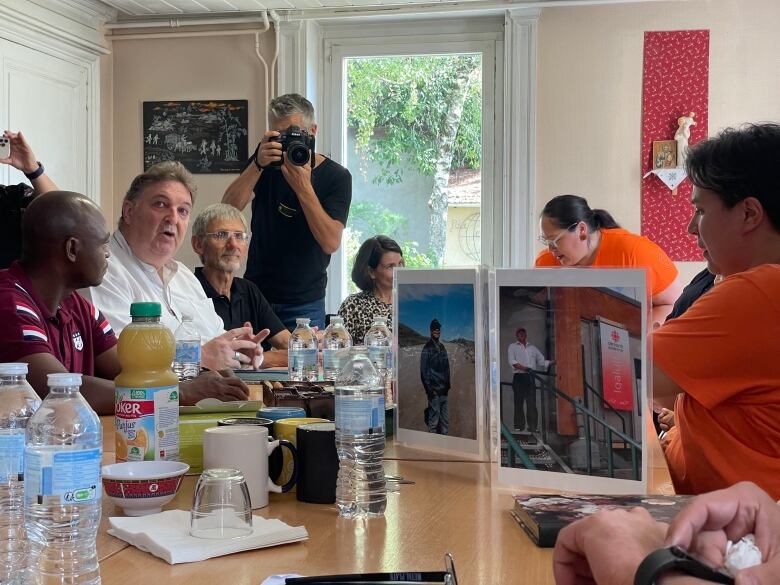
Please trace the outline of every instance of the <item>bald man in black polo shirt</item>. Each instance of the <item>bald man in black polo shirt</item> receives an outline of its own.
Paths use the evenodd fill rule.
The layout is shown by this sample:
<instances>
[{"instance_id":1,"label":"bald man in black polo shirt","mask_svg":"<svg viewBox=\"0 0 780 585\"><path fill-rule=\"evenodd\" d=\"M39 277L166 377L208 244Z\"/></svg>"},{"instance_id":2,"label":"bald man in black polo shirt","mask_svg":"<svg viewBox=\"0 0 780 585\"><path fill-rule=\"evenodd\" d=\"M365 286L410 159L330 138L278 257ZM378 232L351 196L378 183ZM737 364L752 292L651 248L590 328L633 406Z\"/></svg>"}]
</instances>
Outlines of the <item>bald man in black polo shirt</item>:
<instances>
[{"instance_id":1,"label":"bald man in black polo shirt","mask_svg":"<svg viewBox=\"0 0 780 585\"><path fill-rule=\"evenodd\" d=\"M211 298L216 312L222 319L226 329L249 326L255 331L269 329L268 342L272 348L280 351L269 351L264 354L263 367L287 366L287 344L290 334L256 285L249 280L235 276L247 256L249 239L247 223L241 212L231 205L218 203L209 206L200 213L193 223L192 245L204 266L195 269L195 275L199 280L207 297Z\"/></svg>"}]
</instances>

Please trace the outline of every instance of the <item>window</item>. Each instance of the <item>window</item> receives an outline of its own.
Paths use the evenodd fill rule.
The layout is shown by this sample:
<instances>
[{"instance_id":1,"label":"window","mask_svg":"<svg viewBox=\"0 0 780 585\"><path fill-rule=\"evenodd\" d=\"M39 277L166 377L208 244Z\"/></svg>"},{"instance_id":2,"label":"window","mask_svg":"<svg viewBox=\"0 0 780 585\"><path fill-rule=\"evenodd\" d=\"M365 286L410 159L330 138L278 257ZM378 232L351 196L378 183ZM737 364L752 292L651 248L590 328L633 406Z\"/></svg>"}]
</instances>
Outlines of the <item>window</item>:
<instances>
[{"instance_id":1,"label":"window","mask_svg":"<svg viewBox=\"0 0 780 585\"><path fill-rule=\"evenodd\" d=\"M355 253L363 240L380 233L395 239L402 247L407 267L443 267L493 263L494 240L481 238L484 232L500 237L500 221L494 230L493 189L495 171L493 157L495 96L494 77L497 33L477 35L481 40L468 40L463 33L447 42L412 36L408 36L326 40L326 51L329 55L325 84L326 140L331 156L349 169L353 177L353 197L349 220L339 252L332 257L327 306L329 311L335 310L342 299L356 288L349 277Z\"/></svg>"}]
</instances>

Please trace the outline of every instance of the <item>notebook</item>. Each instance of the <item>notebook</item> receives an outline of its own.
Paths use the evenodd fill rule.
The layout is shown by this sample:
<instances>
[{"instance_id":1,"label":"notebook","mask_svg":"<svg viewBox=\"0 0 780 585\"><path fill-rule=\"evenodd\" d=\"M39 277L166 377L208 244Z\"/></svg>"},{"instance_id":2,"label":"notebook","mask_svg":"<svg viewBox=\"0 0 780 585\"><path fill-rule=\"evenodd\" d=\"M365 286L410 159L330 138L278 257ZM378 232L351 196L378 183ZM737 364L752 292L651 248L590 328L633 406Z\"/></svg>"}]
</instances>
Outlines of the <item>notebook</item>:
<instances>
[{"instance_id":1,"label":"notebook","mask_svg":"<svg viewBox=\"0 0 780 585\"><path fill-rule=\"evenodd\" d=\"M658 521L669 522L690 499L690 496L634 495L580 495L558 494L516 494L512 516L533 541L540 547L554 547L559 531L569 523L592 514L601 509L643 507Z\"/></svg>"}]
</instances>

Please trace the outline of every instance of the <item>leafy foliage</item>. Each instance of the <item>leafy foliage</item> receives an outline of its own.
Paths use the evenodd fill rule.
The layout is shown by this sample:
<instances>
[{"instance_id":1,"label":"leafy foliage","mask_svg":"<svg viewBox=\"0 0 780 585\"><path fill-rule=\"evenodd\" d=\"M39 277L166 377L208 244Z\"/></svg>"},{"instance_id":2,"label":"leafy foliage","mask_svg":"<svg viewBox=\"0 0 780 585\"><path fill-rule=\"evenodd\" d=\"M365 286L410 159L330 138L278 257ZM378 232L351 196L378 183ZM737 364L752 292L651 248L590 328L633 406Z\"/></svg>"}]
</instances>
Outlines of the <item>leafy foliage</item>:
<instances>
[{"instance_id":1,"label":"leafy foliage","mask_svg":"<svg viewBox=\"0 0 780 585\"><path fill-rule=\"evenodd\" d=\"M394 184L402 182L403 164L410 164L426 175L433 176L439 141L446 122L448 97L455 87L455 72L465 64L473 69L473 81L469 85L460 125L457 133L452 168L479 168L481 151L481 58L478 54L421 56L350 59L347 66L348 100L347 123L355 130L357 151L364 160L370 160L380 166L380 172L372 179L375 183Z\"/></svg>"}]
</instances>

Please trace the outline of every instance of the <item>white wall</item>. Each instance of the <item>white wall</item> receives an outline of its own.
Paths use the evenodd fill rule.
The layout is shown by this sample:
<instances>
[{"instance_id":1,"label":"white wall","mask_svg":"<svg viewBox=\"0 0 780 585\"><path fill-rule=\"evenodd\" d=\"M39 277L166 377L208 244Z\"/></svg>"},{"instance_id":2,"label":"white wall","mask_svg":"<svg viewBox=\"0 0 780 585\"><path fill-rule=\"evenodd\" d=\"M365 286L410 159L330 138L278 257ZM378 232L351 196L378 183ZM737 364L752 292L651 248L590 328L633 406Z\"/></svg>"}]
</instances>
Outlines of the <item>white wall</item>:
<instances>
[{"instance_id":1,"label":"white wall","mask_svg":"<svg viewBox=\"0 0 780 585\"><path fill-rule=\"evenodd\" d=\"M780 3L776 0L693 0L673 2L544 8L539 22L537 150L537 210L556 194L573 193L585 196L593 207L609 209L626 229L640 231L640 165L642 62L644 31L710 29L709 130L712 135L723 127L750 121L780 120L780 53L777 42L777 26L780 21ZM677 263L686 280L701 269L702 263Z\"/></svg>"}]
</instances>

